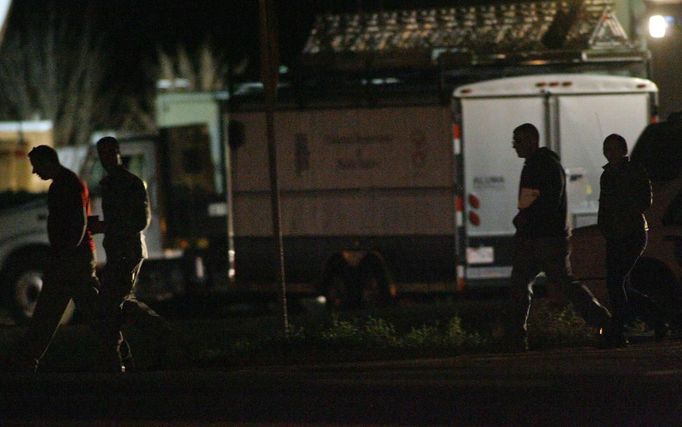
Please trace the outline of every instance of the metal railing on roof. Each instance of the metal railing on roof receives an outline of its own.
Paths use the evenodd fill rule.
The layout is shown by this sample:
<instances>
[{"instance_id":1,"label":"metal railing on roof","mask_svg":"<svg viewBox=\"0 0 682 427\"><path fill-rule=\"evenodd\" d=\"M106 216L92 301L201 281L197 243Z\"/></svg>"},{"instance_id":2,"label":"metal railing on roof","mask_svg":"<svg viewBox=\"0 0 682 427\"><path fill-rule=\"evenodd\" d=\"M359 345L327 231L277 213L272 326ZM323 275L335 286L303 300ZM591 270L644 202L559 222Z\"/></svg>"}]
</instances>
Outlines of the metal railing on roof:
<instances>
[{"instance_id":1,"label":"metal railing on roof","mask_svg":"<svg viewBox=\"0 0 682 427\"><path fill-rule=\"evenodd\" d=\"M632 47L627 35L613 13L611 0L558 1L554 0L545 1L411 10L401 10L356 14L326 14L317 17L302 53L307 57L336 55L391 54L427 52L433 57L433 52L459 52L492 53L565 49L628 48Z\"/></svg>"}]
</instances>

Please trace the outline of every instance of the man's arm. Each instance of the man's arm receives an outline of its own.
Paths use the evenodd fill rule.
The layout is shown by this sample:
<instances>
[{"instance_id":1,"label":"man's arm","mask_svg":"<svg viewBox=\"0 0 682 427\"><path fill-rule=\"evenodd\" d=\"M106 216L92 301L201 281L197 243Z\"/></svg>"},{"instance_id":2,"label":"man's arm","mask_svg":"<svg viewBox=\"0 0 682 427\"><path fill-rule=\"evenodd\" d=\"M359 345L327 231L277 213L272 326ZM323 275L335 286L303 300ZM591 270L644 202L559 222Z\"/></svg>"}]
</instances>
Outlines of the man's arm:
<instances>
[{"instance_id":1,"label":"man's arm","mask_svg":"<svg viewBox=\"0 0 682 427\"><path fill-rule=\"evenodd\" d=\"M633 168L634 169L633 185L634 203L639 214L643 213L652 205L652 193L651 184L645 170L639 165L635 164Z\"/></svg>"},{"instance_id":2,"label":"man's arm","mask_svg":"<svg viewBox=\"0 0 682 427\"><path fill-rule=\"evenodd\" d=\"M536 212L551 209L559 206L561 202L563 177L561 173L560 166L536 164L529 171L528 181L521 188L529 195L528 199L529 203L524 207L518 206L527 215L532 215Z\"/></svg>"},{"instance_id":3,"label":"man's arm","mask_svg":"<svg viewBox=\"0 0 682 427\"><path fill-rule=\"evenodd\" d=\"M53 233L52 245L58 253L66 253L73 252L80 244L86 232L87 220L87 210L84 201L83 189L78 185L74 184L62 189L58 196L58 202L59 206L56 212L49 213L54 216L52 235Z\"/></svg>"},{"instance_id":4,"label":"man's arm","mask_svg":"<svg viewBox=\"0 0 682 427\"><path fill-rule=\"evenodd\" d=\"M132 205L134 208L132 214L132 223L137 231L142 231L147 228L151 220L151 213L148 194L146 188L146 184L140 179L135 184L132 196Z\"/></svg>"}]
</instances>

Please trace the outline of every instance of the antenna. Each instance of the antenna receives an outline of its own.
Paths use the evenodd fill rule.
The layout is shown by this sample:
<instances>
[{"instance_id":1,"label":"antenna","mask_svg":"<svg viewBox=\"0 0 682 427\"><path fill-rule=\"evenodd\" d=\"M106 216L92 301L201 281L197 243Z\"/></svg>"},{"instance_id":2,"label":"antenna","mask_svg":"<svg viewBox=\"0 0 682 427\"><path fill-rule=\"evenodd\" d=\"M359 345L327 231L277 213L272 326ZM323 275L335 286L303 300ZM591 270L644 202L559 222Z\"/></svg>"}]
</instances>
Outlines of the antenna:
<instances>
[{"instance_id":1,"label":"antenna","mask_svg":"<svg viewBox=\"0 0 682 427\"><path fill-rule=\"evenodd\" d=\"M599 115L596 111L595 113L595 117L599 130L600 136L602 141L605 137L601 123Z\"/></svg>"}]
</instances>

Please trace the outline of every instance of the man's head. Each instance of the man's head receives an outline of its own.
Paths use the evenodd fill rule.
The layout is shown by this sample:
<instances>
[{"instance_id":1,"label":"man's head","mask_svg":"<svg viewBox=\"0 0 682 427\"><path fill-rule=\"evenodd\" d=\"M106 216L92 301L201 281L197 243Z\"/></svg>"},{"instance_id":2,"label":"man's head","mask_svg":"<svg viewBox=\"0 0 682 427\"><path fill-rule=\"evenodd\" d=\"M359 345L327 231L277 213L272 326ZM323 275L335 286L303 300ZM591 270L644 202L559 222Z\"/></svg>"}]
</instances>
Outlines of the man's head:
<instances>
[{"instance_id":1,"label":"man's head","mask_svg":"<svg viewBox=\"0 0 682 427\"><path fill-rule=\"evenodd\" d=\"M513 147L516 151L518 156L521 158L527 158L539 148L539 133L536 127L532 124L528 123L524 123L513 130Z\"/></svg>"},{"instance_id":2,"label":"man's head","mask_svg":"<svg viewBox=\"0 0 682 427\"><path fill-rule=\"evenodd\" d=\"M121 160L119 144L116 138L110 136L106 136L98 140L97 145L98 155L103 166L107 172L110 172L117 167L122 164L122 160Z\"/></svg>"},{"instance_id":3,"label":"man's head","mask_svg":"<svg viewBox=\"0 0 682 427\"><path fill-rule=\"evenodd\" d=\"M37 174L41 179L46 180L53 179L57 174L61 166L59 160L57 153L53 148L46 145L39 145L32 149L28 154L29 159L32 165L33 173Z\"/></svg>"},{"instance_id":4,"label":"man's head","mask_svg":"<svg viewBox=\"0 0 682 427\"><path fill-rule=\"evenodd\" d=\"M603 144L603 153L606 158L610 164L617 164L625 160L628 152L627 144L625 139L620 135L615 133L606 137Z\"/></svg>"}]
</instances>

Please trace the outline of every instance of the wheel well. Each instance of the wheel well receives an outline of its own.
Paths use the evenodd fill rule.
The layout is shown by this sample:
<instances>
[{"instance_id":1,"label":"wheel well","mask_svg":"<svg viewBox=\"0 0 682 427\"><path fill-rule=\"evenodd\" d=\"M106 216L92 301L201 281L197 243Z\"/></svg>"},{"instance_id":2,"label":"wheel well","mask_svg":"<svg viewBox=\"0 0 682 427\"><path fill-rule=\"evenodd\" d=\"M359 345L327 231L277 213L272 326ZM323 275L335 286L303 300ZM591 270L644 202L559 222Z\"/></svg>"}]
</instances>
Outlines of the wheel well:
<instances>
[{"instance_id":1,"label":"wheel well","mask_svg":"<svg viewBox=\"0 0 682 427\"><path fill-rule=\"evenodd\" d=\"M47 254L50 248L46 245L33 244L16 249L8 255L4 261L0 270L0 280L4 288L5 282L12 273L12 267L31 260L36 260L36 254L44 258ZM0 294L4 294L2 291Z\"/></svg>"},{"instance_id":2,"label":"wheel well","mask_svg":"<svg viewBox=\"0 0 682 427\"><path fill-rule=\"evenodd\" d=\"M393 281L390 272L382 254L376 250L357 250L365 253L357 265L351 266L344 258L342 251L335 252L326 259L322 268L322 276L320 286L320 291L324 293L331 280L335 277L347 277L347 269L350 268L355 271L352 275L358 278L371 276L378 280L382 293L390 293L389 287Z\"/></svg>"}]
</instances>

